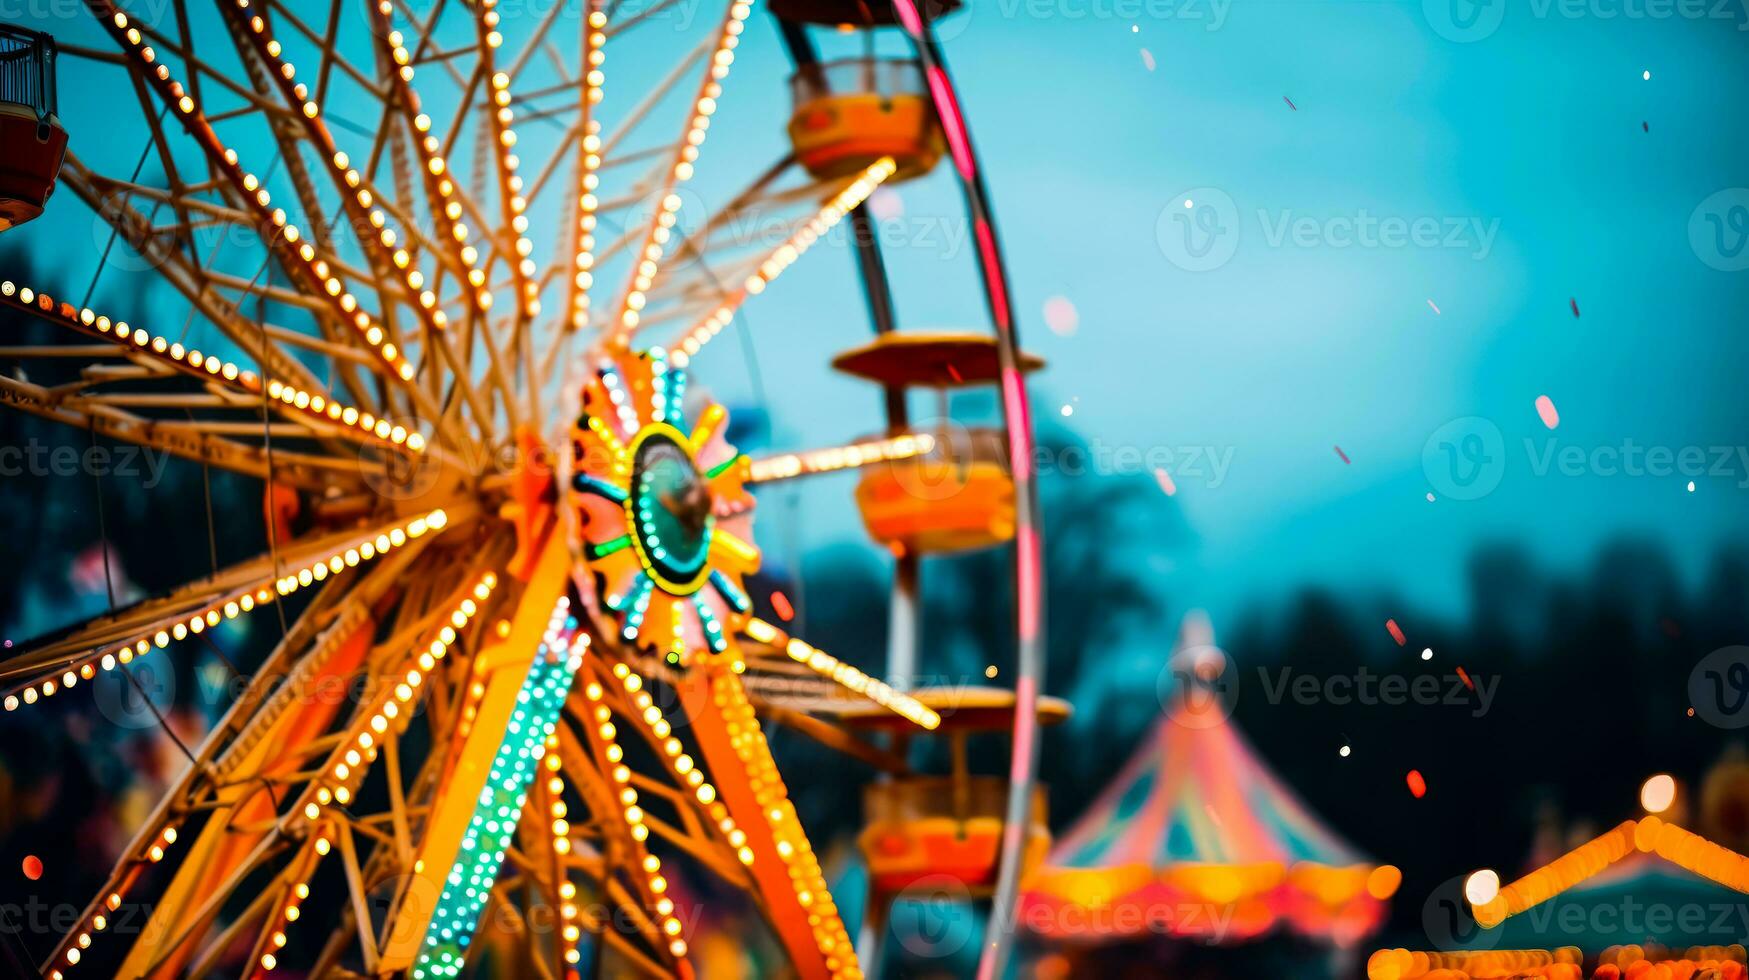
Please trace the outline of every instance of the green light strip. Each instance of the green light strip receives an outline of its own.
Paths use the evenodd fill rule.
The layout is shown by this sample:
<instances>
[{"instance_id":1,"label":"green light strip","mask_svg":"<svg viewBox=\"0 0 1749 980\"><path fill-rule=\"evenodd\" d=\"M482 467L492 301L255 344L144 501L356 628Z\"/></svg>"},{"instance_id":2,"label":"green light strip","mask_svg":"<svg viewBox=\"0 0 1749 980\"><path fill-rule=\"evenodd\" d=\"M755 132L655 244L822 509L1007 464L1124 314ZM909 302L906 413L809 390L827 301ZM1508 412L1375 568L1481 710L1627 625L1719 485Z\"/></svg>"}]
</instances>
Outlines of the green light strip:
<instances>
[{"instance_id":1,"label":"green light strip","mask_svg":"<svg viewBox=\"0 0 1749 980\"><path fill-rule=\"evenodd\" d=\"M431 920L424 945L412 971L415 980L441 980L458 976L465 964L468 949L518 823L547 738L551 735L582 656L582 645L572 646L579 624L570 613L568 600L562 598L555 608L547 632L522 687L489 776Z\"/></svg>"}]
</instances>

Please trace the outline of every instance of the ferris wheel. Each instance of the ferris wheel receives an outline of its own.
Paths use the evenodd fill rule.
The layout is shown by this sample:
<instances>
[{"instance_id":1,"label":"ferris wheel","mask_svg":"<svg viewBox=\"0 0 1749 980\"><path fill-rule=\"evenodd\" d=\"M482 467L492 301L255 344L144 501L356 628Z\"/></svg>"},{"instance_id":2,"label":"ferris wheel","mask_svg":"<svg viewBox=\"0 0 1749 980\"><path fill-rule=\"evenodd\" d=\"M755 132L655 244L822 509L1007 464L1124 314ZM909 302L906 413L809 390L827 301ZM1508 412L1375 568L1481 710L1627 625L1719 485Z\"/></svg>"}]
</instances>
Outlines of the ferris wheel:
<instances>
[{"instance_id":1,"label":"ferris wheel","mask_svg":"<svg viewBox=\"0 0 1749 980\"><path fill-rule=\"evenodd\" d=\"M1015 887L1043 832L1033 775L1039 695L1040 562L1024 372L982 176L926 14L911 0L786 0L773 11L794 67L789 153L773 162L710 152L719 106L774 100L729 86L752 3L736 0L686 18L677 0L578 0L511 9L503 0L221 1L140 8L90 0L91 29L59 31L60 76L104 87L113 115L61 120L54 103L54 42L36 35L0 49L0 111L36 142L0 174L0 215L46 223L81 205L102 219L104 259L151 271L176 296L175 312L89 308L74 283L0 280L0 304L55 325L56 342L5 350L30 370L0 376L7 407L261 481L267 542L261 554L16 650L0 665L0 701L7 713L37 710L149 658L168 658L237 617L283 615L286 631L122 853L107 883L41 963L45 976L450 976L693 975L693 951L674 885L695 875L746 896L796 975L860 977L880 942L851 938L766 741L766 725L787 724L886 773L863 837L879 904L921 876L951 872L995 904L981 971L1001 972ZM847 220L876 334L834 362L887 392L886 433L833 447L750 458L729 445L729 412L696 392L736 314ZM855 467L863 524L896 561L889 685L759 615L747 578L761 565L754 509L759 486ZM928 173L945 159L965 191L993 333L902 332L864 203L879 186ZM918 563L930 554L993 545L1014 550L1019 657L1014 691L914 690ZM915 734L1012 728L1014 761L1006 777L922 777L898 747ZM999 388L1006 426L970 436L911 426L905 391L974 385ZM897 31L914 56L819 62L811 31ZM120 908L148 904L150 923L125 935L113 925ZM737 233L749 215L784 224L778 242Z\"/></svg>"}]
</instances>

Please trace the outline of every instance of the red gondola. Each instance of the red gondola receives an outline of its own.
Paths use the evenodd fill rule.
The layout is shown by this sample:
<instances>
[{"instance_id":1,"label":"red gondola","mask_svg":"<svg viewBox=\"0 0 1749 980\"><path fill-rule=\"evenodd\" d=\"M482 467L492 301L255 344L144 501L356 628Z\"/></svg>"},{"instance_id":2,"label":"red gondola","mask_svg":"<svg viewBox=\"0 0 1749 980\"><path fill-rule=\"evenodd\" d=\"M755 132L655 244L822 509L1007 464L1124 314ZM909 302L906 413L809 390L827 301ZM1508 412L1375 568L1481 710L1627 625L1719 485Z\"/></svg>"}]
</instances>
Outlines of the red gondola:
<instances>
[{"instance_id":1,"label":"red gondola","mask_svg":"<svg viewBox=\"0 0 1749 980\"><path fill-rule=\"evenodd\" d=\"M0 25L0 232L39 216L56 184L68 137L56 114L55 45L51 36L7 25Z\"/></svg>"}]
</instances>

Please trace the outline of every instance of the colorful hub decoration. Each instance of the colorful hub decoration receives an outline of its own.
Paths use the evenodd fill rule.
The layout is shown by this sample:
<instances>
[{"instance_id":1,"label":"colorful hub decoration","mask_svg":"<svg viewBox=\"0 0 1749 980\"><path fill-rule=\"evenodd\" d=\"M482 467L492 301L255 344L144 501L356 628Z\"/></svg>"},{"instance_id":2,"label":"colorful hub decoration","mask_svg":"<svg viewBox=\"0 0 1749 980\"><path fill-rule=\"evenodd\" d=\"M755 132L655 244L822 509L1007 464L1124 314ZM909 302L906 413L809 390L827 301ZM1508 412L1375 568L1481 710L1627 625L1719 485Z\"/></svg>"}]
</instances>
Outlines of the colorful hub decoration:
<instances>
[{"instance_id":1,"label":"colorful hub decoration","mask_svg":"<svg viewBox=\"0 0 1749 980\"><path fill-rule=\"evenodd\" d=\"M466 962L468 948L528 798L528 791L581 660L585 645L567 599L561 599L555 608L493 762L487 785L477 804L456 862L449 872L412 975L419 980L436 980L458 976Z\"/></svg>"},{"instance_id":2,"label":"colorful hub decoration","mask_svg":"<svg viewBox=\"0 0 1749 980\"><path fill-rule=\"evenodd\" d=\"M750 541L752 499L744 488L749 466L721 437L728 413L715 403L706 407L689 430L682 407L687 374L660 348L601 357L583 391L580 416L573 434L572 494L582 560L592 580L581 584L599 598L620 639L662 655L672 664L688 664L695 656L727 655L751 608L742 580L759 566L759 551Z\"/></svg>"}]
</instances>

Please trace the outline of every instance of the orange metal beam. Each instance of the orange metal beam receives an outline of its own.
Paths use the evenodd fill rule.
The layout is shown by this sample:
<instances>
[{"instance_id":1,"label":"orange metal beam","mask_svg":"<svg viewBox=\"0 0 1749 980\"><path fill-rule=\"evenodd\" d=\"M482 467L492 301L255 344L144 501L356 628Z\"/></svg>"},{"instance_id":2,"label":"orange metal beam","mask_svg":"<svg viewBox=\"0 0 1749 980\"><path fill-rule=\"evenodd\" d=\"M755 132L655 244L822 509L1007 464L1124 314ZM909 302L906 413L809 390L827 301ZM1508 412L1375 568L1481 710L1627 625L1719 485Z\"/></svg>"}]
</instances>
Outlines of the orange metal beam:
<instances>
[{"instance_id":1,"label":"orange metal beam","mask_svg":"<svg viewBox=\"0 0 1749 980\"><path fill-rule=\"evenodd\" d=\"M822 877L819 864L796 815L737 673L726 660L700 664L682 679L677 687L701 753L715 778L718 795L745 836L754 857L749 869L754 886L760 893L771 924L800 978L861 978L852 942Z\"/></svg>"},{"instance_id":2,"label":"orange metal beam","mask_svg":"<svg viewBox=\"0 0 1749 980\"><path fill-rule=\"evenodd\" d=\"M514 706L555 605L568 588L569 555L563 533L549 533L512 618L493 631L497 641L482 647L475 657L473 681L485 687L466 735L451 751L452 763L434 797L434 807L418 850L409 894L440 896L508 726ZM379 964L380 972L391 973L409 969L421 948L436 903L403 902Z\"/></svg>"},{"instance_id":3,"label":"orange metal beam","mask_svg":"<svg viewBox=\"0 0 1749 980\"><path fill-rule=\"evenodd\" d=\"M229 799L231 808L208 821L167 887L142 935L174 937L184 924L184 917L192 913L214 890L236 873L270 832L278 804L263 781L251 781L221 792L220 799ZM297 700L298 710L284 714L269 736L261 739L234 771L259 773L267 778L296 769L299 763L295 756L306 742L324 733L343 704L340 698L304 697ZM350 632L323 665L310 677L306 691L328 690L354 676L370 646L377 624L368 617ZM164 952L154 943L135 943L116 976L180 977L211 923L205 923L186 936L175 953L165 958L150 975L145 971Z\"/></svg>"}]
</instances>

